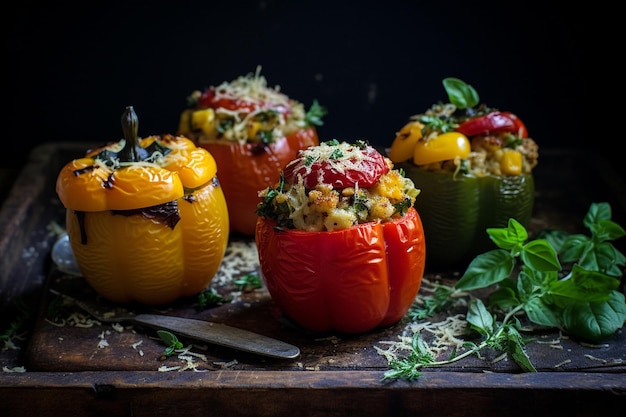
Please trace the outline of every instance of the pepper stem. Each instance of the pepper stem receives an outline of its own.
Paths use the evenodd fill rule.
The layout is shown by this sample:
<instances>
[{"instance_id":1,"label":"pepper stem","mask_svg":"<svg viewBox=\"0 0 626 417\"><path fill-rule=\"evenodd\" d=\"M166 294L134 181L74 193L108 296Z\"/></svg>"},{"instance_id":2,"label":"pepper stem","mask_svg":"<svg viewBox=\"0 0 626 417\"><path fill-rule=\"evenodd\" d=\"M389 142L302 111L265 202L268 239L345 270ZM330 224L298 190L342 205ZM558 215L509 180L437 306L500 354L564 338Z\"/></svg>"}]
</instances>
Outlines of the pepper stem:
<instances>
[{"instance_id":1,"label":"pepper stem","mask_svg":"<svg viewBox=\"0 0 626 417\"><path fill-rule=\"evenodd\" d=\"M138 150L138 119L133 107L134 106L127 106L125 111L122 116L121 121L125 142L124 148L117 154L122 162L138 162L140 158Z\"/></svg>"}]
</instances>

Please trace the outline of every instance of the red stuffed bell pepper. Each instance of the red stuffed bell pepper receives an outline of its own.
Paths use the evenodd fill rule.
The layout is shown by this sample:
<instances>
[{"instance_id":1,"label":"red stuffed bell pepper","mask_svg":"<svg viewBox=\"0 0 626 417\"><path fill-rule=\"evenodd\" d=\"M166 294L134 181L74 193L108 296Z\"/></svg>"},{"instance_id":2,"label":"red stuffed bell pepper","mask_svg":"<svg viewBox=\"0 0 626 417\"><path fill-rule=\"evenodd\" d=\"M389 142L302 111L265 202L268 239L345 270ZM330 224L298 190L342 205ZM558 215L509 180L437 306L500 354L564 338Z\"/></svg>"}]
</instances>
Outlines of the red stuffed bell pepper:
<instances>
[{"instance_id":1,"label":"red stuffed bell pepper","mask_svg":"<svg viewBox=\"0 0 626 417\"><path fill-rule=\"evenodd\" d=\"M296 156L297 151L319 143L315 127L322 124L321 118L327 113L316 101L307 112L303 105L281 93L278 88L268 88L265 78L256 73L229 82L225 82L216 87L211 87L202 92L196 91L189 98L189 108L180 115L179 133L191 138L200 146L206 148L215 157L218 167L218 177L228 205L231 231L250 236L254 235L257 217L255 212L258 202L257 191L277 182L282 168Z\"/></svg>"},{"instance_id":2,"label":"red stuffed bell pepper","mask_svg":"<svg viewBox=\"0 0 626 417\"><path fill-rule=\"evenodd\" d=\"M300 152L298 157L286 166L276 187L268 187L258 194L264 200L259 204L256 238L261 270L272 299L285 315L307 330L318 332L336 331L346 333L360 333L398 322L407 312L419 290L425 266L425 242L421 220L413 205L419 192L412 181L393 168L391 162L363 141L352 144L329 141Z\"/></svg>"}]
</instances>

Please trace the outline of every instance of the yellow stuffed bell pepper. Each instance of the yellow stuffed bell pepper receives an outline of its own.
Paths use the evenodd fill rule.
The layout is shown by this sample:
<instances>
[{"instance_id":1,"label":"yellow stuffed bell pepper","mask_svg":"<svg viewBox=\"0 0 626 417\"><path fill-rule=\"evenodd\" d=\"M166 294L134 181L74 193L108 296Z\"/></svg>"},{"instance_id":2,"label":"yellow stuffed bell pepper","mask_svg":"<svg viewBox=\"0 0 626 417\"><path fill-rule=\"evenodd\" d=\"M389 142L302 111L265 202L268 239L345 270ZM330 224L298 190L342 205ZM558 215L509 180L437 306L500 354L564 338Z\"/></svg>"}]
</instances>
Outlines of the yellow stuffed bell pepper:
<instances>
[{"instance_id":1,"label":"yellow stuffed bell pepper","mask_svg":"<svg viewBox=\"0 0 626 417\"><path fill-rule=\"evenodd\" d=\"M84 279L101 295L114 302L137 302L149 305L162 305L183 297L195 295L205 289L219 268L228 243L229 221L225 198L216 176L217 166L211 154L185 137L172 135L152 136L139 140L137 136L137 117L130 106L122 118L125 139L88 152L85 157L73 160L63 167L57 178L56 191L66 209L66 227L75 257Z\"/></svg>"}]
</instances>

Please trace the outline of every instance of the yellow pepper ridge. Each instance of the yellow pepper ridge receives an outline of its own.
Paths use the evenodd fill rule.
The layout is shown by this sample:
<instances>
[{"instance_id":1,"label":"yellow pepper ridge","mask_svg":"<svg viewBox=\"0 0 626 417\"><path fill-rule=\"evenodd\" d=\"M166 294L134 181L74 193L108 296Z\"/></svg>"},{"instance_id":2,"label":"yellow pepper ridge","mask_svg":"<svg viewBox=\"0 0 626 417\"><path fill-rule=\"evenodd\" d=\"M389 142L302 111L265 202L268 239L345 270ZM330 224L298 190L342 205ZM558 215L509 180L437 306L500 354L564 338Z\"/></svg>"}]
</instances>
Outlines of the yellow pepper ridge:
<instances>
[{"instance_id":1,"label":"yellow pepper ridge","mask_svg":"<svg viewBox=\"0 0 626 417\"><path fill-rule=\"evenodd\" d=\"M217 177L217 166L213 157L205 148L199 148L187 137L170 135L152 136L139 140L136 135L137 121L131 106L122 117L125 139L88 152L85 157L76 159L66 164L59 173L56 186L58 197L66 208L66 226L71 245L82 275L92 288L111 301L124 303L136 301L144 304L159 305L196 294L205 289L219 268L227 246L229 234L229 217L225 198Z\"/></svg>"},{"instance_id":2,"label":"yellow pepper ridge","mask_svg":"<svg viewBox=\"0 0 626 417\"><path fill-rule=\"evenodd\" d=\"M130 210L167 203L183 196L185 188L194 189L210 182L217 175L217 166L214 158L206 149L198 147L190 140L182 136L165 135L147 137L139 143L144 150L155 142L170 150L167 154L150 162L140 162L120 163L118 167L111 167L97 157L104 151L117 152L121 147L121 141L101 147L88 153L86 157L72 161L63 168L57 180L57 192L61 201L66 207L79 211Z\"/></svg>"}]
</instances>

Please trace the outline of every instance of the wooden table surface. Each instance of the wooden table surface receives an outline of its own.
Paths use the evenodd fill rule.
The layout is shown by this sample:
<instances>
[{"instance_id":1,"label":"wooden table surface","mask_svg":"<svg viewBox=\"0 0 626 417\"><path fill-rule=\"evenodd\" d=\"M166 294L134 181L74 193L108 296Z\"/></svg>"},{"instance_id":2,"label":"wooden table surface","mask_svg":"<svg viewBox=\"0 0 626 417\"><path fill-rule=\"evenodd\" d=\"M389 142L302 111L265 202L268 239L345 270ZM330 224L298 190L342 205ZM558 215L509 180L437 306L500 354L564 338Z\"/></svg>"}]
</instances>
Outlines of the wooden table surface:
<instances>
[{"instance_id":1,"label":"wooden table surface","mask_svg":"<svg viewBox=\"0 0 626 417\"><path fill-rule=\"evenodd\" d=\"M417 381L383 380L388 361L379 351L406 333L411 321L407 318L393 326L361 335L311 334L295 326L279 314L265 288L243 292L226 277L213 281L218 292L234 296L231 302L200 310L195 299L183 300L156 312L224 323L280 339L300 347L301 357L287 360L267 358L222 347L185 342L197 355L193 367L180 371L190 363L175 357L158 360L164 348L153 330L137 326L120 329L104 323L86 327L61 326L48 320L50 308L57 301L50 288L79 297L98 299L82 279L61 273L50 262L50 248L62 230L64 211L53 190L57 172L64 163L80 155L89 144L50 143L36 148L5 199L0 220L0 304L2 332L20 314L19 305L28 305L31 313L19 350L2 350L0 357L4 372L0 374L0 415L54 415L71 409L80 415L153 416L216 414L261 416L280 415L431 415L464 416L468 414L517 416L554 413L582 416L618 415L615 410L626 408L626 331L622 328L613 338L595 346L580 343L556 332L537 332L525 349L539 372L525 374L511 361L497 359L490 353L440 368L427 368ZM626 188L609 163L576 152L543 151L536 172L536 201L531 230L554 228L579 233L583 217L591 202L610 201L616 222L626 225ZM427 271L421 294L434 282L453 283L461 271ZM253 241L233 235L229 247L254 251ZM247 261L239 273L256 272L257 265ZM66 317L81 311L75 306L66 305ZM433 316L432 321L445 320L453 311ZM624 241L615 244L624 253ZM24 367L26 372L8 372Z\"/></svg>"}]
</instances>

